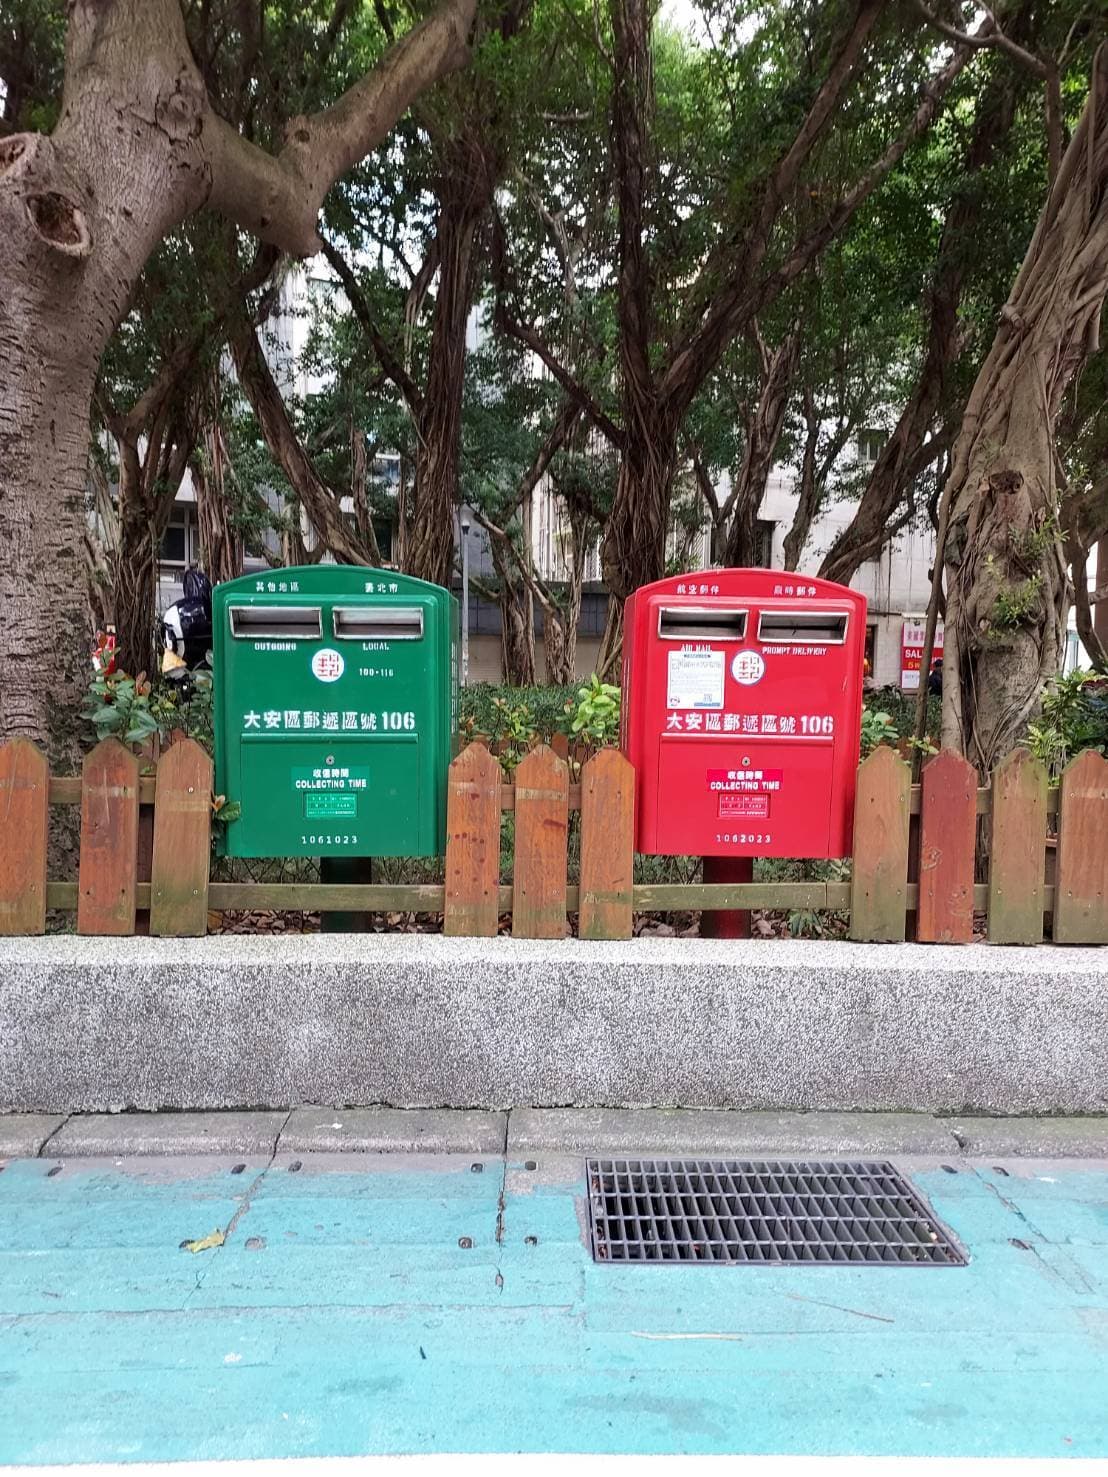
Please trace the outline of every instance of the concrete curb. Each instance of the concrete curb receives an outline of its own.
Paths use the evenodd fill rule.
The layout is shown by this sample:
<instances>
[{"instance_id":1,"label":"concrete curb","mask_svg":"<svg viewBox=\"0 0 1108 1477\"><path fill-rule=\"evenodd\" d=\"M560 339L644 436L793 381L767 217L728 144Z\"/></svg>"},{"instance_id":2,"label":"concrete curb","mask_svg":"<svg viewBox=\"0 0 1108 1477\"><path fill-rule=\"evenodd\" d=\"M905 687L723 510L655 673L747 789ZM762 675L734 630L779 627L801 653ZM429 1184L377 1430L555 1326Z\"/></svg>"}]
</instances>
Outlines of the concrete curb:
<instances>
[{"instance_id":1,"label":"concrete curb","mask_svg":"<svg viewBox=\"0 0 1108 1477\"><path fill-rule=\"evenodd\" d=\"M391 1152L501 1154L505 1147L508 1117L506 1113L441 1110L342 1109L307 1107L293 1110L279 1141L280 1152L377 1153Z\"/></svg>"},{"instance_id":2,"label":"concrete curb","mask_svg":"<svg viewBox=\"0 0 1108 1477\"><path fill-rule=\"evenodd\" d=\"M137 1113L105 1114L74 1114L53 1136L46 1146L51 1157L120 1156L227 1154L250 1156L274 1154L289 1114L285 1112L230 1112L165 1114Z\"/></svg>"},{"instance_id":3,"label":"concrete curb","mask_svg":"<svg viewBox=\"0 0 1108 1477\"><path fill-rule=\"evenodd\" d=\"M431 935L96 940L65 937L0 941L0 1110L59 1114L121 1108L205 1110L251 1106L281 1110L302 1103L500 1110L524 1103L542 1107L663 1107L968 1114L1095 1113L1108 1109L1108 950L964 948L658 939L616 944L445 939Z\"/></svg>"},{"instance_id":4,"label":"concrete curb","mask_svg":"<svg viewBox=\"0 0 1108 1477\"><path fill-rule=\"evenodd\" d=\"M518 1164L591 1154L729 1157L871 1158L892 1156L953 1161L1016 1158L1043 1160L1108 1159L1108 1118L941 1119L926 1115L845 1113L782 1114L684 1110L526 1109L494 1114L447 1110L341 1110L313 1107L287 1113L125 1113L46 1119L39 1115L0 1115L0 1158L97 1159L240 1157L263 1163L302 1155L352 1163L398 1155L490 1157ZM49 1122L58 1125L51 1135L43 1131Z\"/></svg>"},{"instance_id":5,"label":"concrete curb","mask_svg":"<svg viewBox=\"0 0 1108 1477\"><path fill-rule=\"evenodd\" d=\"M0 1158L24 1158L37 1157L66 1120L64 1116L32 1114L0 1116Z\"/></svg>"}]
</instances>

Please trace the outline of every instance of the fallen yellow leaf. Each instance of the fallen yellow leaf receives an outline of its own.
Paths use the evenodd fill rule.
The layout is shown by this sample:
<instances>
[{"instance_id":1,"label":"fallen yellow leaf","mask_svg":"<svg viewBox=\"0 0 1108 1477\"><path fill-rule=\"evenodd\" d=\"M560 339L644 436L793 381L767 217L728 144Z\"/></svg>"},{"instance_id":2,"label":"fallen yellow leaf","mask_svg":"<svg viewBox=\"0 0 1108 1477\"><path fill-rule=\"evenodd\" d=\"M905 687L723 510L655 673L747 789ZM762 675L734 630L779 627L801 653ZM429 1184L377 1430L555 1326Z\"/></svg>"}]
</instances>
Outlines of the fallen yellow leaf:
<instances>
[{"instance_id":1,"label":"fallen yellow leaf","mask_svg":"<svg viewBox=\"0 0 1108 1477\"><path fill-rule=\"evenodd\" d=\"M182 1248L192 1253L198 1253L224 1245L225 1235L222 1230L217 1229L205 1237L194 1240L187 1240L182 1243Z\"/></svg>"}]
</instances>

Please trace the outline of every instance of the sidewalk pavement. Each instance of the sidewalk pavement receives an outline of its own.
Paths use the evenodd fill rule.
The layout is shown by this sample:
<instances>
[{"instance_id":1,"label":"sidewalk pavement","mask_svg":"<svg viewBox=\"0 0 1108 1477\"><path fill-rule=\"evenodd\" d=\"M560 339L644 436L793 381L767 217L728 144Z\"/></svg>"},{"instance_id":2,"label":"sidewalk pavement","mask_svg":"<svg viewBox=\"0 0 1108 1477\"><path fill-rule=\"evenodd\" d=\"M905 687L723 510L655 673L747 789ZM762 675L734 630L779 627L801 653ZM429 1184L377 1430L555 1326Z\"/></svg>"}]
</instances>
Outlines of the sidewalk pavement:
<instances>
[{"instance_id":1,"label":"sidewalk pavement","mask_svg":"<svg viewBox=\"0 0 1108 1477\"><path fill-rule=\"evenodd\" d=\"M1102 1120L951 1120L904 1116L590 1112L436 1113L303 1109L287 1114L127 1115L0 1123L0 1139L31 1156L2 1161L0 1181L0 1463L244 1460L477 1452L590 1452L784 1455L1041 1457L1108 1456L1108 1128ZM968 1267L613 1265L593 1263L585 1234L584 1155L649 1152L720 1157L891 1158L971 1255Z\"/></svg>"}]
</instances>

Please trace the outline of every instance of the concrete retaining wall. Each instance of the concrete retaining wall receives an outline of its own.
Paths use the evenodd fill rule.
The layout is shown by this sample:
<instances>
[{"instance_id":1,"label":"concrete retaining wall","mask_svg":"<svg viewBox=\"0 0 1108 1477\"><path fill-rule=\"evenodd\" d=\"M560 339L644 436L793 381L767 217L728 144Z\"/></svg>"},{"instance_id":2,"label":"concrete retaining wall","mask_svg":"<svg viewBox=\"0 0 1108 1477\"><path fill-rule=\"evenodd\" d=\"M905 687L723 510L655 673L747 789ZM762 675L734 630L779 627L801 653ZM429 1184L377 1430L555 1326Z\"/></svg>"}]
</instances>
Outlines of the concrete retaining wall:
<instances>
[{"instance_id":1,"label":"concrete retaining wall","mask_svg":"<svg viewBox=\"0 0 1108 1477\"><path fill-rule=\"evenodd\" d=\"M433 936L327 936L179 941L56 939L0 941L0 1111L94 1111L116 1107L175 1108L277 1107L300 1104L484 1107L578 1105L894 1110L985 1113L1102 1112L1108 1109L1108 949L1003 949L661 939L608 944L449 940Z\"/></svg>"}]
</instances>

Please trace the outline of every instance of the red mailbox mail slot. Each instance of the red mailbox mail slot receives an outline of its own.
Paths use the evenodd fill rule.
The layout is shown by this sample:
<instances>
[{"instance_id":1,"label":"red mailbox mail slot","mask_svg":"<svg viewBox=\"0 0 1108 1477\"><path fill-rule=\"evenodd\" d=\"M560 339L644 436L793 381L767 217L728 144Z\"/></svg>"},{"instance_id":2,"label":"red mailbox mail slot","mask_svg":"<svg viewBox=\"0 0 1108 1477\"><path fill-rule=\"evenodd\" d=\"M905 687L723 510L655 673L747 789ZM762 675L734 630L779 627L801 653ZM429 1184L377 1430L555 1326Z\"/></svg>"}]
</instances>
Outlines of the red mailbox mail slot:
<instances>
[{"instance_id":1,"label":"red mailbox mail slot","mask_svg":"<svg viewBox=\"0 0 1108 1477\"><path fill-rule=\"evenodd\" d=\"M636 771L636 847L642 853L817 858L850 854L860 724L866 624L866 597L832 582L762 569L727 569L675 577L640 588L626 602L621 745Z\"/></svg>"}]
</instances>

